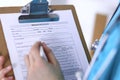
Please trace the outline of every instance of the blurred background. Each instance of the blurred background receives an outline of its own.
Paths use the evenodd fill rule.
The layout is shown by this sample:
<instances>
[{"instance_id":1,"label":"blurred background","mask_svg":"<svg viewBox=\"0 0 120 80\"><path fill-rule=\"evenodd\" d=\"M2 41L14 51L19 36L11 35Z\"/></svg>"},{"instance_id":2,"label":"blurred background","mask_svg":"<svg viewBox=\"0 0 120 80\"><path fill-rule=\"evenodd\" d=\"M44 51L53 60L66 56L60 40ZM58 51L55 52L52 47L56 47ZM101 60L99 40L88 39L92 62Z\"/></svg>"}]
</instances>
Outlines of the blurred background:
<instances>
[{"instance_id":1,"label":"blurred background","mask_svg":"<svg viewBox=\"0 0 120 80\"><path fill-rule=\"evenodd\" d=\"M115 10L119 2L119 0L48 0L50 5L59 5L70 4L75 5L73 6L77 9L76 10L78 17L84 37L89 50L90 52L90 48L93 41L97 38L99 38L104 29L106 24L107 24ZM30 2L32 0L0 0L0 7L4 7L19 6L23 6Z\"/></svg>"}]
</instances>

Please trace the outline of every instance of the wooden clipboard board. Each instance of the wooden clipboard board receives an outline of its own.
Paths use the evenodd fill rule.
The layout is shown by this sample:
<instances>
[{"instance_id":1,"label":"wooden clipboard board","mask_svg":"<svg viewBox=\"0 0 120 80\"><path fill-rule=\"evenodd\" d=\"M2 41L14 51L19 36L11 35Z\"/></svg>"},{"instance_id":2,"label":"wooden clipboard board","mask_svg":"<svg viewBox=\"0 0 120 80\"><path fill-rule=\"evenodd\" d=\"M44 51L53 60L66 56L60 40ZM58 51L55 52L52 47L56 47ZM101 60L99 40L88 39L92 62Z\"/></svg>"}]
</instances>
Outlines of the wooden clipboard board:
<instances>
[{"instance_id":1,"label":"wooden clipboard board","mask_svg":"<svg viewBox=\"0 0 120 80\"><path fill-rule=\"evenodd\" d=\"M87 46L86 47L86 43L84 39L80 24L79 23L76 12L74 6L70 5L51 5L53 6L48 6L53 10L72 10L73 16L74 14L74 19L76 23L77 28L79 33L79 35L82 41L85 52L89 63L91 59ZM5 58L5 65L4 66L10 65L10 60L7 47L6 44L5 39L2 28L1 21L0 24L0 55L3 55ZM0 10L0 14L9 13L19 13L21 8L22 7L1 7ZM9 73L12 75L13 72Z\"/></svg>"}]
</instances>

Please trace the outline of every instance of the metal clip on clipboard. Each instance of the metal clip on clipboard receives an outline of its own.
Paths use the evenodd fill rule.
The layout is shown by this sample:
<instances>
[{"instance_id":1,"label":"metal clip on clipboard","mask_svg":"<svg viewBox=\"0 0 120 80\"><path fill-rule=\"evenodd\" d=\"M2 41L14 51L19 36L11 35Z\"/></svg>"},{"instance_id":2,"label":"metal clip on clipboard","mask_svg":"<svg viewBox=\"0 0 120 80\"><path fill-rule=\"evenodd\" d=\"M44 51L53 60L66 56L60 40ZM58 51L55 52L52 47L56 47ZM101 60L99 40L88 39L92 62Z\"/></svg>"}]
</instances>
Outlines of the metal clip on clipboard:
<instances>
[{"instance_id":1,"label":"metal clip on clipboard","mask_svg":"<svg viewBox=\"0 0 120 80\"><path fill-rule=\"evenodd\" d=\"M21 13L24 14L20 16L19 19L19 23L26 23L37 22L41 22L54 21L58 21L59 20L59 16L57 14L53 14L52 12L48 7L48 1L46 0L34 0L32 1L26 5L21 9Z\"/></svg>"}]
</instances>

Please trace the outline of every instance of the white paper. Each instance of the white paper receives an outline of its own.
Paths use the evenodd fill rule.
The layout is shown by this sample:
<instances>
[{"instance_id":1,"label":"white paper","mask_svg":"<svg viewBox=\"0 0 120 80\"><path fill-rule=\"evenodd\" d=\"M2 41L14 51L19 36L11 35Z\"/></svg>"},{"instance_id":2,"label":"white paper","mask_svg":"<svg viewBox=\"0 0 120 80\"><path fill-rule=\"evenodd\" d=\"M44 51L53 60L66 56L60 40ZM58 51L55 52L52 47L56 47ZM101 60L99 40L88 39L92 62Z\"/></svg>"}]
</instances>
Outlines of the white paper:
<instances>
[{"instance_id":1,"label":"white paper","mask_svg":"<svg viewBox=\"0 0 120 80\"><path fill-rule=\"evenodd\" d=\"M32 45L37 41L42 41L46 43L53 51L56 57L59 62L63 73L65 78L65 80L76 80L75 76L75 72L80 71L84 74L88 66L88 63L87 58L85 54L84 47L83 49L82 43L79 36L75 22L71 10L59 10L61 11L57 11L53 12L56 13L59 15L60 19L59 21L51 22L46 22L28 23L19 23L18 21L18 17L22 14L18 13L6 14L1 14L0 16L2 23L4 33L7 44L8 49L9 51L10 57L15 75L16 80L26 80L27 71L26 66L24 61L24 57L29 51Z\"/></svg>"}]
</instances>

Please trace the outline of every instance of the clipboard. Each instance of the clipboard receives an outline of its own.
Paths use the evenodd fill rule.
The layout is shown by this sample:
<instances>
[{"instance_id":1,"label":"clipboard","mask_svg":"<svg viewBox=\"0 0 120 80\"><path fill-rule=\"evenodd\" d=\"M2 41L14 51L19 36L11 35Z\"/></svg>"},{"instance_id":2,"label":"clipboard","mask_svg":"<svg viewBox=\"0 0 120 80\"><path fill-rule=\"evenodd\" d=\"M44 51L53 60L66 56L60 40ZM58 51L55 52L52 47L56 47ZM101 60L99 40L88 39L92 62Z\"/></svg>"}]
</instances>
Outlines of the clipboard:
<instances>
[{"instance_id":1,"label":"clipboard","mask_svg":"<svg viewBox=\"0 0 120 80\"><path fill-rule=\"evenodd\" d=\"M81 39L83 47L87 57L88 62L92 61L91 60L91 59L87 46L85 41L83 35L80 24L79 23L75 9L73 5L52 5L48 7L51 8L53 11L58 10L72 10L72 12L74 16L73 15L77 28L77 29L79 33L79 35ZM1 55L5 56L6 62L5 61L5 66L9 65L10 64L10 60L7 47L6 45L5 38L3 32L1 22L0 24L0 42L1 40L0 49L0 55ZM0 14L9 13L19 13L19 9L20 11L21 7L1 7L0 10Z\"/></svg>"}]
</instances>

